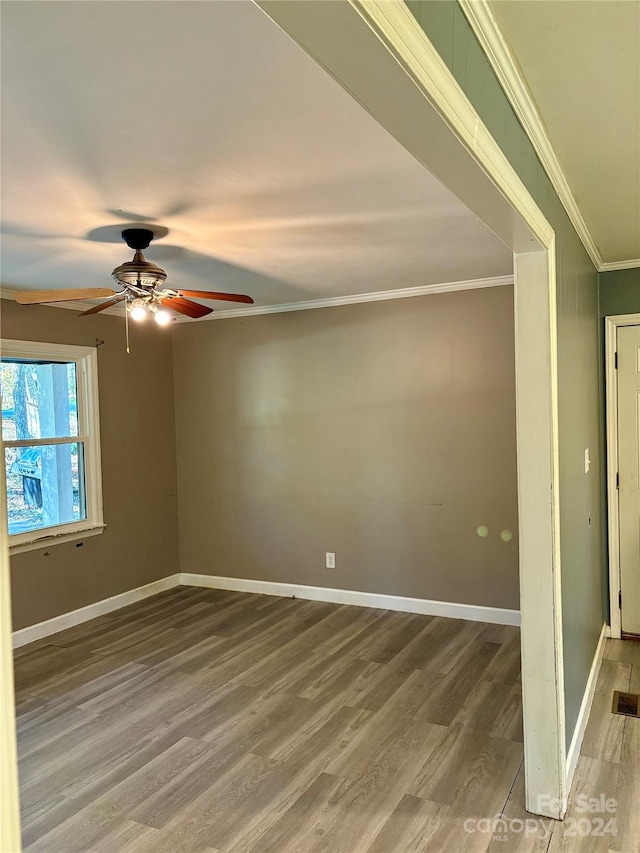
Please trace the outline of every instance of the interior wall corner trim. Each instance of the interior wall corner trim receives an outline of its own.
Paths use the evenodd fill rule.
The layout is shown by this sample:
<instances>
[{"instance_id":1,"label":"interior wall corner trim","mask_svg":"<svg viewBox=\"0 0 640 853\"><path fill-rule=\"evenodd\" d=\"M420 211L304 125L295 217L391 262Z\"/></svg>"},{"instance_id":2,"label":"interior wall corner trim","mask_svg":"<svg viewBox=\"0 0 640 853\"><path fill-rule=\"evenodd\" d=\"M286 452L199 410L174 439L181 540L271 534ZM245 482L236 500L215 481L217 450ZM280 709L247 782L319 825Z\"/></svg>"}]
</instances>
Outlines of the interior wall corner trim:
<instances>
[{"instance_id":1,"label":"interior wall corner trim","mask_svg":"<svg viewBox=\"0 0 640 853\"><path fill-rule=\"evenodd\" d=\"M360 591L249 579L193 573L180 573L180 581L181 585L260 594L382 609L505 625L520 626L520 612L516 610L478 605L440 601Z\"/></svg>"},{"instance_id":2,"label":"interior wall corner trim","mask_svg":"<svg viewBox=\"0 0 640 853\"><path fill-rule=\"evenodd\" d=\"M41 622L13 632L13 648L15 649L113 611L180 585L180 574L174 574L145 585L135 588Z\"/></svg>"},{"instance_id":3,"label":"interior wall corner trim","mask_svg":"<svg viewBox=\"0 0 640 853\"><path fill-rule=\"evenodd\" d=\"M518 118L531 142L550 180L597 271L602 271L604 267L602 258L583 217L560 164L535 101L492 12L487 0L458 0L461 7ZM620 265L614 264L613 268L618 269Z\"/></svg>"},{"instance_id":4,"label":"interior wall corner trim","mask_svg":"<svg viewBox=\"0 0 640 853\"><path fill-rule=\"evenodd\" d=\"M605 622L602 627L582 701L576 725L567 754L566 772L567 776L566 790L570 791L578 760L595 693L599 673L604 652L606 639L610 634L609 627Z\"/></svg>"}]
</instances>

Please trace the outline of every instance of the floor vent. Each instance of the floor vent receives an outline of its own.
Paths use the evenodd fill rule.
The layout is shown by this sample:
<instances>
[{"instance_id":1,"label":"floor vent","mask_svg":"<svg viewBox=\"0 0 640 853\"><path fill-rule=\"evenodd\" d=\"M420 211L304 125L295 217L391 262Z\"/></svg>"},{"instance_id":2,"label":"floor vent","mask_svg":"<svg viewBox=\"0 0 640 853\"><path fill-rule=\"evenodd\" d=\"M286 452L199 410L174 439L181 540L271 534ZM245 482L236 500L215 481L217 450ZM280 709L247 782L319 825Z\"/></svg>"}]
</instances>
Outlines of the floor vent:
<instances>
[{"instance_id":1,"label":"floor vent","mask_svg":"<svg viewBox=\"0 0 640 853\"><path fill-rule=\"evenodd\" d=\"M614 691L612 712L618 714L635 717L640 717L639 707L640 699L640 695L638 694Z\"/></svg>"}]
</instances>

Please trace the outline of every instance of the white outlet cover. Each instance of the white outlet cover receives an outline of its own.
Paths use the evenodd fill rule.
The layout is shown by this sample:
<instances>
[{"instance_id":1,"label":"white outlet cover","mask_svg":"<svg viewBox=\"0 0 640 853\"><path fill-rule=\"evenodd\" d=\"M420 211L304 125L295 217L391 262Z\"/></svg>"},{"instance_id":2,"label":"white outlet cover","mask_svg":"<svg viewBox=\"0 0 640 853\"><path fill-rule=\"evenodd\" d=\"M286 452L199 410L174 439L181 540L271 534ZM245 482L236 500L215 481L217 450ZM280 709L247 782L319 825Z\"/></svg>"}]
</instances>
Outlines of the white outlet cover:
<instances>
[{"instance_id":1,"label":"white outlet cover","mask_svg":"<svg viewBox=\"0 0 640 853\"><path fill-rule=\"evenodd\" d=\"M335 553L331 552L326 552L326 568L331 569L335 569Z\"/></svg>"}]
</instances>

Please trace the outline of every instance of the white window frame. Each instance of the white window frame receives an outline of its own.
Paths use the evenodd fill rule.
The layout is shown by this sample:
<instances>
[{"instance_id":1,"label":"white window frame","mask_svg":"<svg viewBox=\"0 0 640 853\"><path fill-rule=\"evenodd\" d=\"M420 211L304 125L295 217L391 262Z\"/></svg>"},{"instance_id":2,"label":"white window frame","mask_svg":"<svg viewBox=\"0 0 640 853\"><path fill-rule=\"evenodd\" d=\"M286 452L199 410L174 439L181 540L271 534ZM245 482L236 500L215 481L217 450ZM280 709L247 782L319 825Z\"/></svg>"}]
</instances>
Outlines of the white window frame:
<instances>
[{"instance_id":1,"label":"white window frame","mask_svg":"<svg viewBox=\"0 0 640 853\"><path fill-rule=\"evenodd\" d=\"M0 343L0 358L12 358L30 360L49 360L53 362L73 362L76 366L78 435L75 439L84 446L84 463L86 519L54 525L8 536L10 555L12 555L99 534L104 530L102 491L98 387L97 348L28 341L3 339ZM30 445L62 443L59 439L52 438L24 440ZM16 442L2 442L2 465L5 464L4 446L16 446Z\"/></svg>"}]
</instances>

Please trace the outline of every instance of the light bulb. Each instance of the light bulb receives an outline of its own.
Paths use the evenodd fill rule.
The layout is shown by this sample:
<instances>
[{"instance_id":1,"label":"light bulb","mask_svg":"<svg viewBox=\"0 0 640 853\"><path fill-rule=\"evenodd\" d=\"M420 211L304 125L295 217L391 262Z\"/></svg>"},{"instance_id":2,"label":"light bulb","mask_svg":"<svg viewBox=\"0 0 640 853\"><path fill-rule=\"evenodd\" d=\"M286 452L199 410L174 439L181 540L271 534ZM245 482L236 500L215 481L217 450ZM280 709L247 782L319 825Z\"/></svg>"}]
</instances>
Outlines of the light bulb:
<instances>
[{"instance_id":1,"label":"light bulb","mask_svg":"<svg viewBox=\"0 0 640 853\"><path fill-rule=\"evenodd\" d=\"M154 313L155 320L159 325L164 326L168 325L171 321L172 317L168 311L161 309Z\"/></svg>"},{"instance_id":2,"label":"light bulb","mask_svg":"<svg viewBox=\"0 0 640 853\"><path fill-rule=\"evenodd\" d=\"M145 302L141 299L134 299L132 303L130 311L130 315L132 319L139 322L145 320L147 315L147 307Z\"/></svg>"},{"instance_id":3,"label":"light bulb","mask_svg":"<svg viewBox=\"0 0 640 853\"><path fill-rule=\"evenodd\" d=\"M136 321L145 321L147 313L145 309L139 306L135 306L137 307L132 308L130 314L132 319Z\"/></svg>"}]
</instances>

